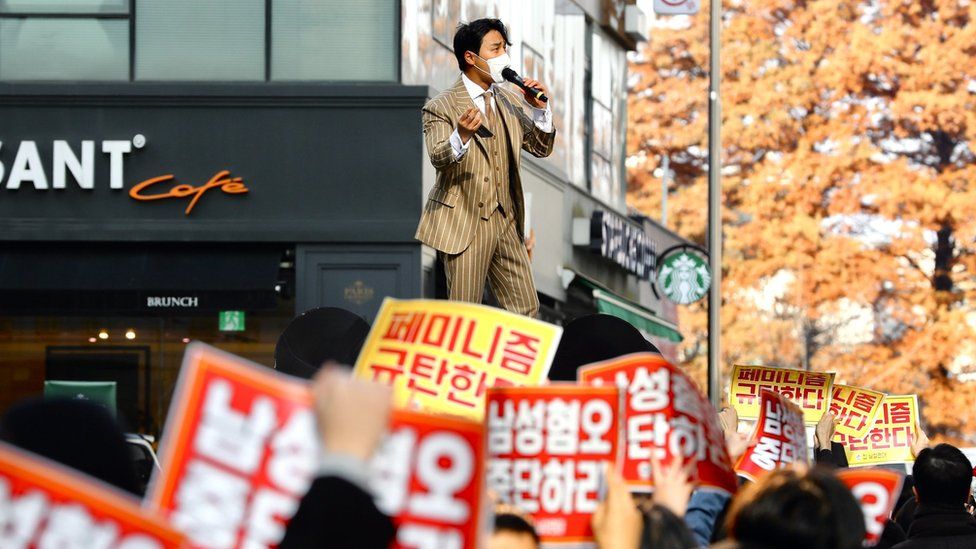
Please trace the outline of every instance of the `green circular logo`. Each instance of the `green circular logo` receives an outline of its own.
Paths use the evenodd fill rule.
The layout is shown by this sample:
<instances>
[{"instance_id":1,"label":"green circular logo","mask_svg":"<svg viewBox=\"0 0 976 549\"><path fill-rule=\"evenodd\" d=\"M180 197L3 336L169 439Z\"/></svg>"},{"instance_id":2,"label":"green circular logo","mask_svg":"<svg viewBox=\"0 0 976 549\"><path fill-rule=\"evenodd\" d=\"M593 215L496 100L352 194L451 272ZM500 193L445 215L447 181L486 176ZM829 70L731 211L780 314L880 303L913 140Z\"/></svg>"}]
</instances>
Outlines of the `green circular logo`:
<instances>
[{"instance_id":1,"label":"green circular logo","mask_svg":"<svg viewBox=\"0 0 976 549\"><path fill-rule=\"evenodd\" d=\"M665 257L658 269L657 284L667 298L678 304L689 304L703 298L707 293L711 283L711 276L709 268L705 260L699 256L685 251L681 251Z\"/></svg>"}]
</instances>

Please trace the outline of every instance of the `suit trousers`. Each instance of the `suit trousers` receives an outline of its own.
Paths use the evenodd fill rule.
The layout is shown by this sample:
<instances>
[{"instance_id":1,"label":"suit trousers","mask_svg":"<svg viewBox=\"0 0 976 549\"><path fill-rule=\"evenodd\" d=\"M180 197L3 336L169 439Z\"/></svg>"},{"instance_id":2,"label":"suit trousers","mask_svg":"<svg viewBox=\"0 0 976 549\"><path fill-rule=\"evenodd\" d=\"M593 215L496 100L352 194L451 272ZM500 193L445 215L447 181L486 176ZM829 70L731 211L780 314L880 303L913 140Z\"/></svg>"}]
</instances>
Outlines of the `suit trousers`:
<instances>
[{"instance_id":1,"label":"suit trousers","mask_svg":"<svg viewBox=\"0 0 976 549\"><path fill-rule=\"evenodd\" d=\"M457 254L438 253L445 267L449 300L481 303L487 278L494 295L504 309L534 318L538 314L539 304L525 243L519 238L513 215L504 216L501 210L495 209L487 220L479 219L472 242L467 249Z\"/></svg>"}]
</instances>

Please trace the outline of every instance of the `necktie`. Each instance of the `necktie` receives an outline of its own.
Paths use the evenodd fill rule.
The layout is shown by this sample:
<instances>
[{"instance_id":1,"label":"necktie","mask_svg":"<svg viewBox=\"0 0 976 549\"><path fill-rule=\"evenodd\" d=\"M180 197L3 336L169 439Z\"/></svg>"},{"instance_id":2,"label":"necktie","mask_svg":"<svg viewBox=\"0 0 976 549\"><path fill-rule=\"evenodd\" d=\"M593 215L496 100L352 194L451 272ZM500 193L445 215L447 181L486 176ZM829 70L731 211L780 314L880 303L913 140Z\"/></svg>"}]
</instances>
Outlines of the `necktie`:
<instances>
[{"instance_id":1,"label":"necktie","mask_svg":"<svg viewBox=\"0 0 976 549\"><path fill-rule=\"evenodd\" d=\"M489 128L493 130L495 125L494 113L494 109L492 107L492 100L493 92L489 90L483 93L485 104L485 117L488 124Z\"/></svg>"}]
</instances>

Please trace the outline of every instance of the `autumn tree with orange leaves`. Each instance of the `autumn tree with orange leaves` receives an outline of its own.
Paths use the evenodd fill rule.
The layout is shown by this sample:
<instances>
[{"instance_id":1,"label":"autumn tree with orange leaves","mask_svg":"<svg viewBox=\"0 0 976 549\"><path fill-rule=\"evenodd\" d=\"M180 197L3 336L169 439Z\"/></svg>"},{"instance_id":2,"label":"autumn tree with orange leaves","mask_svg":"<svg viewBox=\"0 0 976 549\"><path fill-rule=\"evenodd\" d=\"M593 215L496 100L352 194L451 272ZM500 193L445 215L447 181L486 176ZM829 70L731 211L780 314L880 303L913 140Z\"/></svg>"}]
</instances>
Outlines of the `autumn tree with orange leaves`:
<instances>
[{"instance_id":1,"label":"autumn tree with orange leaves","mask_svg":"<svg viewBox=\"0 0 976 549\"><path fill-rule=\"evenodd\" d=\"M724 382L733 363L765 364L838 372L838 381L877 389L893 394L919 394L926 429L941 440L976 446L976 160L972 144L976 127L976 3L942 0L867 2L741 0L724 3L722 33L723 265L722 354ZM629 204L657 219L661 210L661 158L667 154L673 174L668 200L668 226L689 239L705 245L707 200L708 4L694 17L658 18L649 33L651 39L631 58L628 137ZM681 310L684 365L704 384L707 341L705 301Z\"/></svg>"}]
</instances>

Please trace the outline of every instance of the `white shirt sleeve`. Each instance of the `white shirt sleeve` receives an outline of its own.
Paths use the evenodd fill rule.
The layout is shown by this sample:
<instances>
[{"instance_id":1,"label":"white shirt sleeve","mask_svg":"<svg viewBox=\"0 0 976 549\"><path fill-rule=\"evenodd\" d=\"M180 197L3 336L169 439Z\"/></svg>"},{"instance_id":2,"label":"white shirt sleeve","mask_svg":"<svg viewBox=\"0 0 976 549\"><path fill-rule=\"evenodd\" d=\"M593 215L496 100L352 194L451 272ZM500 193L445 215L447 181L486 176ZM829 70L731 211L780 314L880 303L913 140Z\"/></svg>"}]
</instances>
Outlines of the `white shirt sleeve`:
<instances>
[{"instance_id":1,"label":"white shirt sleeve","mask_svg":"<svg viewBox=\"0 0 976 549\"><path fill-rule=\"evenodd\" d=\"M454 155L454 160L456 161L461 159L467 151L470 140L470 138L468 143L463 143L459 135L457 128L453 132L450 137L450 141Z\"/></svg>"},{"instance_id":2,"label":"white shirt sleeve","mask_svg":"<svg viewBox=\"0 0 976 549\"><path fill-rule=\"evenodd\" d=\"M553 130L552 113L549 104L547 103L545 108L543 109L532 107L534 121L537 128L546 133L551 133Z\"/></svg>"}]
</instances>

